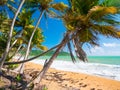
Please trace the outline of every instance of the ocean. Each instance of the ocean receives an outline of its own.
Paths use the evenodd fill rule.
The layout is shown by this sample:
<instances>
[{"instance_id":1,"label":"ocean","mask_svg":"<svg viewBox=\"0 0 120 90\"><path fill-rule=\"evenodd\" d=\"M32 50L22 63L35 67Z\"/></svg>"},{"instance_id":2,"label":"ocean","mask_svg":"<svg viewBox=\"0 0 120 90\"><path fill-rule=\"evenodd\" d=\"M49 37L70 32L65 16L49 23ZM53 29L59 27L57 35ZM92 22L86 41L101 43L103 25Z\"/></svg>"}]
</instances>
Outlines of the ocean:
<instances>
[{"instance_id":1,"label":"ocean","mask_svg":"<svg viewBox=\"0 0 120 90\"><path fill-rule=\"evenodd\" d=\"M103 64L116 65L120 65L120 56L88 56L88 63L96 63ZM61 60L70 61L71 60L70 56L59 56L58 55L57 60ZM43 56L39 58L43 59L48 59L51 57L49 56ZM77 59L76 57L77 61L80 61Z\"/></svg>"},{"instance_id":2,"label":"ocean","mask_svg":"<svg viewBox=\"0 0 120 90\"><path fill-rule=\"evenodd\" d=\"M116 65L120 65L120 56L89 56L88 59L90 63L98 63L107 64Z\"/></svg>"},{"instance_id":3,"label":"ocean","mask_svg":"<svg viewBox=\"0 0 120 90\"><path fill-rule=\"evenodd\" d=\"M81 62L80 63L78 59L76 63L71 62L71 60L70 56L58 56L52 64L51 67L57 69L66 71L70 71L80 73L78 72L83 73L94 75L103 77L116 80L120 81L120 56L88 56L88 61L87 63ZM49 61L50 56L43 56L41 57L36 59L31 62L34 62L35 63L44 65L45 60L48 59Z\"/></svg>"}]
</instances>

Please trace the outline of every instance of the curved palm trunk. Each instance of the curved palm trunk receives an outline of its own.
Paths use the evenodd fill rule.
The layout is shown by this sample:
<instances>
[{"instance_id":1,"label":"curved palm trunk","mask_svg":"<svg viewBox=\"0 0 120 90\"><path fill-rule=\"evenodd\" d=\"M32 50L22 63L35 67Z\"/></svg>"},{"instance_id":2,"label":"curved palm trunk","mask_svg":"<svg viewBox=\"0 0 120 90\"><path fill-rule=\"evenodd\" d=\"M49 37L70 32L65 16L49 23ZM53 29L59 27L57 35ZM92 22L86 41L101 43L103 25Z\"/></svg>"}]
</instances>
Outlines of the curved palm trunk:
<instances>
[{"instance_id":1,"label":"curved palm trunk","mask_svg":"<svg viewBox=\"0 0 120 90\"><path fill-rule=\"evenodd\" d=\"M29 41L27 47L27 49L26 54L24 60L28 59L28 57L30 50L30 46L34 35L36 30L37 30L39 24L44 13L44 10L43 10L40 15L37 23L33 31ZM23 73L24 65L22 63L20 71L21 75Z\"/></svg>"},{"instance_id":2,"label":"curved palm trunk","mask_svg":"<svg viewBox=\"0 0 120 90\"><path fill-rule=\"evenodd\" d=\"M2 68L6 58L7 58L7 57L9 50L12 37L12 34L15 22L18 15L20 11L20 10L22 7L25 1L26 0L22 0L18 8L17 12L16 12L13 20L12 23L10 30L8 39L6 49L1 59L0 60L0 70L1 72L1 68Z\"/></svg>"},{"instance_id":3,"label":"curved palm trunk","mask_svg":"<svg viewBox=\"0 0 120 90\"><path fill-rule=\"evenodd\" d=\"M17 38L12 44L10 48L9 46L9 50L11 50L18 40Z\"/></svg>"},{"instance_id":4,"label":"curved palm trunk","mask_svg":"<svg viewBox=\"0 0 120 90\"><path fill-rule=\"evenodd\" d=\"M31 61L39 57L44 55L45 54L58 47L59 45L59 44L46 51L40 54L29 59L23 61L13 62L5 62L4 65L8 65L17 64L25 63L29 61Z\"/></svg>"},{"instance_id":5,"label":"curved palm trunk","mask_svg":"<svg viewBox=\"0 0 120 90\"><path fill-rule=\"evenodd\" d=\"M34 80L34 84L36 84L40 82L47 71L53 62L54 60L58 55L60 51L66 44L69 40L68 36L69 37L68 35L70 34L68 32L62 41L60 45L56 50L52 56L49 60L50 61L46 62L43 68L40 73L39 73L37 78Z\"/></svg>"},{"instance_id":6,"label":"curved palm trunk","mask_svg":"<svg viewBox=\"0 0 120 90\"><path fill-rule=\"evenodd\" d=\"M9 52L17 42L18 40L18 39L17 37L11 45L9 49ZM24 28L23 26L22 32L21 30L19 34L20 36L20 38L23 32ZM14 37L15 37L15 36L14 35Z\"/></svg>"},{"instance_id":7,"label":"curved palm trunk","mask_svg":"<svg viewBox=\"0 0 120 90\"><path fill-rule=\"evenodd\" d=\"M89 61L87 59L87 55L86 54L82 48L82 44L81 46L80 43L79 43L77 38L75 38L73 39L73 43L75 50L76 54L79 59L80 60L85 62Z\"/></svg>"},{"instance_id":8,"label":"curved palm trunk","mask_svg":"<svg viewBox=\"0 0 120 90\"><path fill-rule=\"evenodd\" d=\"M53 55L49 60L44 66L43 68L36 79L34 80L34 84L38 84L42 79L45 74L48 70L51 65L56 57L57 57L60 51L63 47L65 43L63 43L60 47L59 46Z\"/></svg>"},{"instance_id":9,"label":"curved palm trunk","mask_svg":"<svg viewBox=\"0 0 120 90\"><path fill-rule=\"evenodd\" d=\"M10 60L14 55L15 57L17 53L18 53L22 46L22 43L18 48L13 54L12 56L11 54Z\"/></svg>"},{"instance_id":10,"label":"curved palm trunk","mask_svg":"<svg viewBox=\"0 0 120 90\"><path fill-rule=\"evenodd\" d=\"M69 41L67 44L69 52L70 52L70 53L71 58L73 62L74 64L76 60L72 51L71 43Z\"/></svg>"}]
</instances>

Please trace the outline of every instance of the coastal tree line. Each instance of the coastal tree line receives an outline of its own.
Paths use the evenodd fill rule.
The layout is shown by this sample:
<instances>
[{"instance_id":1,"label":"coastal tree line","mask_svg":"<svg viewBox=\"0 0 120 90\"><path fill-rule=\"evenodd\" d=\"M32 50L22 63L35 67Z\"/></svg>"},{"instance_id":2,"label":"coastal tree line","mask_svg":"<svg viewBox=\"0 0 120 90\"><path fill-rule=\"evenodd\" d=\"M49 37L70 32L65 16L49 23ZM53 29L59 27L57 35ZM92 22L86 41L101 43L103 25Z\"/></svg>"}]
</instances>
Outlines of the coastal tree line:
<instances>
[{"instance_id":1,"label":"coastal tree line","mask_svg":"<svg viewBox=\"0 0 120 90\"><path fill-rule=\"evenodd\" d=\"M99 35L103 35L107 38L111 37L119 39L120 37L120 29L115 26L119 26L120 22L114 18L120 13L120 4L119 6L120 1L118 0L85 0L87 1L81 0L67 0L68 4L64 4L61 0L61 2L56 2L53 0L19 0L21 1L15 0L1 0L0 3L0 73L1 77L5 75L9 75L10 76L8 72L7 71L8 69L17 74L17 76L11 76L12 79L18 77L21 79L16 82L21 84L22 85L17 84L15 88L37 88L37 83L38 85L41 81L43 77L55 59L66 45L68 49L72 60L74 64L76 60L76 59L73 53L73 49L74 50L78 59L82 61L87 62L87 56L84 50L83 51L83 46L86 45L94 47L95 46L99 46ZM66 28L66 30L64 33L63 38L59 44L49 49L45 46L41 44L45 41L43 33L45 32L43 31L39 25L41 22L42 17L43 18L51 18L55 19L58 18L62 20ZM22 77L26 77L24 74L24 63L35 59L51 51L52 50L54 50L54 52L49 59L45 61L42 71L41 69L38 74L28 81L23 85L24 81ZM36 48L42 50L43 52L38 55L31 58L28 58L30 53L33 48ZM38 17L37 19L33 17L36 12L39 13ZM12 57L18 56L18 54L20 54L18 59L17 60ZM21 52L24 51L24 56ZM22 61L21 59L22 56ZM32 85L33 87L30 86Z\"/></svg>"}]
</instances>

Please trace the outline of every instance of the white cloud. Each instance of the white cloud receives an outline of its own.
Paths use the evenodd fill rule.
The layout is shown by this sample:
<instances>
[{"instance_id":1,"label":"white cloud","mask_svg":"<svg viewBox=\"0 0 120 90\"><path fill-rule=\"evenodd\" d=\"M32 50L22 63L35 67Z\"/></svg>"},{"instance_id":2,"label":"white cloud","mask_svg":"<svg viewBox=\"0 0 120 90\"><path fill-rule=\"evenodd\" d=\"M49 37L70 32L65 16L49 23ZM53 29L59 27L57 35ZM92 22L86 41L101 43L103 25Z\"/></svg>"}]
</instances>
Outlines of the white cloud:
<instances>
[{"instance_id":1,"label":"white cloud","mask_svg":"<svg viewBox=\"0 0 120 90\"><path fill-rule=\"evenodd\" d=\"M120 54L120 50L114 50L116 51L112 50L113 51L108 50L107 52L106 50L106 55L117 56L119 56Z\"/></svg>"},{"instance_id":2,"label":"white cloud","mask_svg":"<svg viewBox=\"0 0 120 90\"><path fill-rule=\"evenodd\" d=\"M119 45L120 47L120 44L104 44L104 46L102 47L95 47L90 49L90 51L91 52L87 51L87 55L94 56L116 56L120 55L120 48L118 48ZM118 47L116 47L116 46L117 46ZM106 47L107 47L107 48L106 49Z\"/></svg>"},{"instance_id":3,"label":"white cloud","mask_svg":"<svg viewBox=\"0 0 120 90\"><path fill-rule=\"evenodd\" d=\"M108 47L115 47L120 46L120 44L114 43L103 43L103 46Z\"/></svg>"},{"instance_id":4,"label":"white cloud","mask_svg":"<svg viewBox=\"0 0 120 90\"><path fill-rule=\"evenodd\" d=\"M104 51L105 50L101 47L97 47L97 46L93 48L92 47L90 51L92 52L90 53L97 53L95 52L103 53Z\"/></svg>"}]
</instances>

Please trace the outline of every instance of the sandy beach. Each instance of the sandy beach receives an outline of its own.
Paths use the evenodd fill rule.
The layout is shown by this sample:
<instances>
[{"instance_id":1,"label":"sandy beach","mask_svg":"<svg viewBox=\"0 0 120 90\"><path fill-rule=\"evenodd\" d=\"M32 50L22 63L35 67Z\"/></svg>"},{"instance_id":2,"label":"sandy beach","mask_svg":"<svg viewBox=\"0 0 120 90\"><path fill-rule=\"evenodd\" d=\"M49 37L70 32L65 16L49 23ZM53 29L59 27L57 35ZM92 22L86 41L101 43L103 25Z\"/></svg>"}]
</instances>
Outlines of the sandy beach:
<instances>
[{"instance_id":1,"label":"sandy beach","mask_svg":"<svg viewBox=\"0 0 120 90\"><path fill-rule=\"evenodd\" d=\"M49 70L42 81L41 85L42 84L43 85L47 85L45 86L49 89L47 90L120 90L120 81L118 81L110 79L97 76L86 74L81 73L77 73L69 71L58 70L53 68L50 68ZM36 71L34 70L38 71L41 70L42 66L42 65L31 62L25 64L27 65L25 66L26 70L33 70Z\"/></svg>"},{"instance_id":2,"label":"sandy beach","mask_svg":"<svg viewBox=\"0 0 120 90\"><path fill-rule=\"evenodd\" d=\"M116 80L120 81L120 65L114 65L106 64L94 63L90 63L78 62L74 63L71 61L59 60L55 60L51 66L51 68L56 68L54 69L60 70L74 72L79 73L83 73L87 74L92 75L103 77L110 79ZM34 63L44 65L45 60L41 59L36 59L32 61Z\"/></svg>"}]
</instances>

